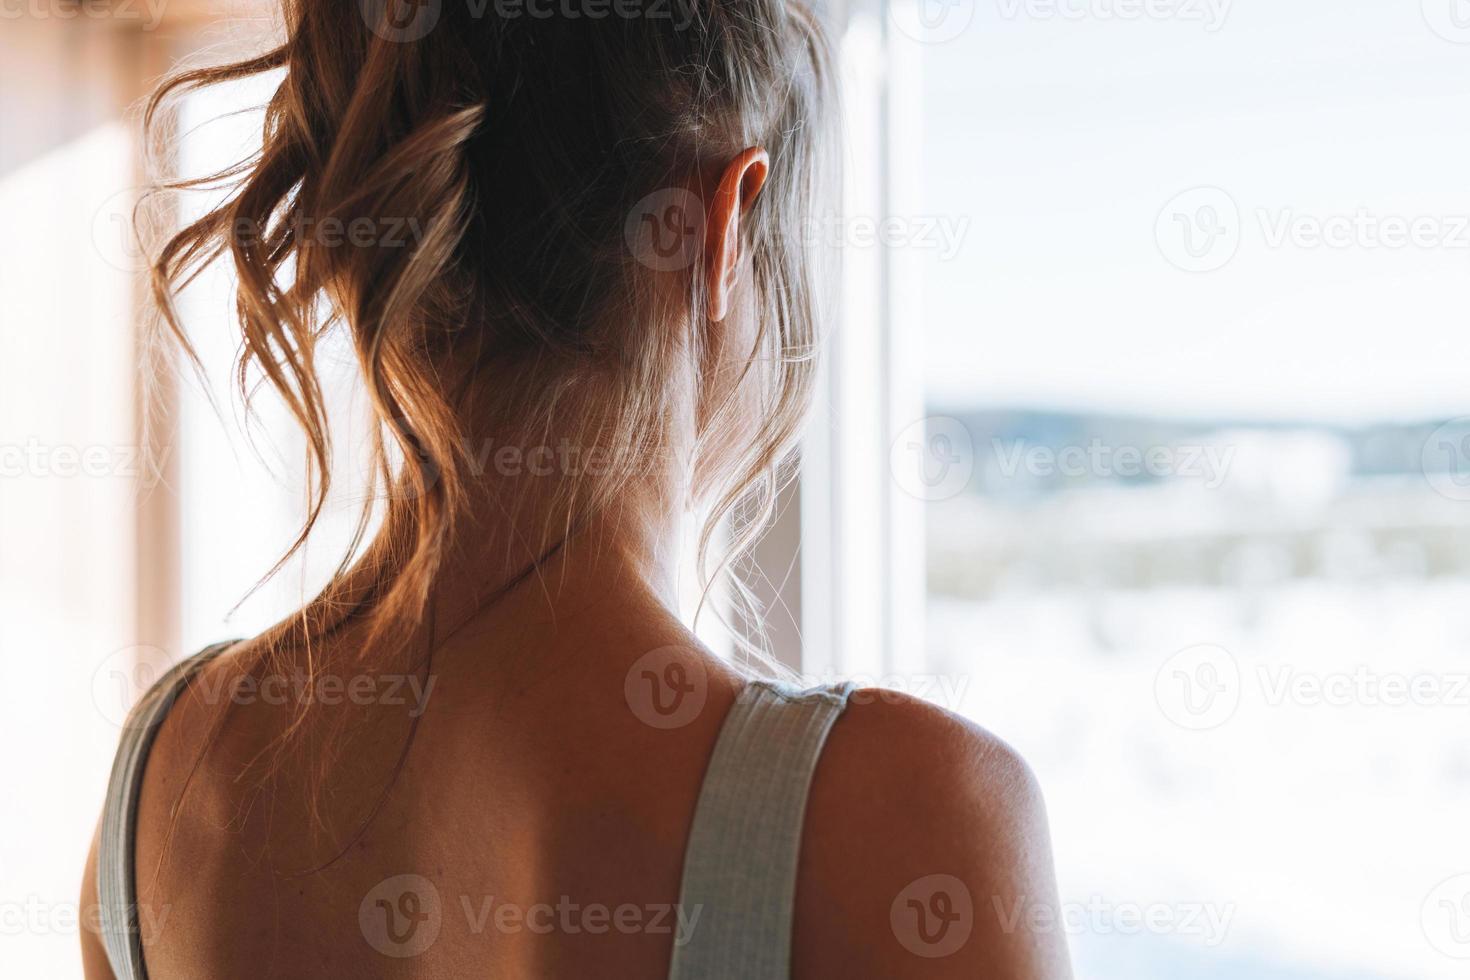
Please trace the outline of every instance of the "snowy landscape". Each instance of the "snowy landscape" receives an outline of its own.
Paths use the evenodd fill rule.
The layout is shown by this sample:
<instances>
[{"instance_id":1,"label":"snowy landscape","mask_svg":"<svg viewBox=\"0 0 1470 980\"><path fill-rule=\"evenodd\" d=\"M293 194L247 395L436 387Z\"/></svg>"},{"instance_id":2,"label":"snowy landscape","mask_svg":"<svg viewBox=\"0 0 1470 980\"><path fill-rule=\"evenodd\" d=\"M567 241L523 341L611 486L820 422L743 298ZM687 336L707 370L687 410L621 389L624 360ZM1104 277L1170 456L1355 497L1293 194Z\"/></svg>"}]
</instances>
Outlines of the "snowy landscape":
<instances>
[{"instance_id":1,"label":"snowy landscape","mask_svg":"<svg viewBox=\"0 0 1470 980\"><path fill-rule=\"evenodd\" d=\"M1441 423L1371 427L1164 422L1058 413L986 412L959 419L973 440L973 477L964 493L928 505L929 653L956 708L1014 744L1030 762L1046 791L1070 943L1080 978L1249 977L1257 980L1463 977L1470 951L1465 883L1444 882L1470 871L1470 740L1470 502L1454 498L1456 456L1423 452ZM1216 481L1191 474L1120 476L1103 469L1069 477L1007 470L1018 443L1042 461L1075 447L1208 447L1230 464Z\"/></svg>"}]
</instances>

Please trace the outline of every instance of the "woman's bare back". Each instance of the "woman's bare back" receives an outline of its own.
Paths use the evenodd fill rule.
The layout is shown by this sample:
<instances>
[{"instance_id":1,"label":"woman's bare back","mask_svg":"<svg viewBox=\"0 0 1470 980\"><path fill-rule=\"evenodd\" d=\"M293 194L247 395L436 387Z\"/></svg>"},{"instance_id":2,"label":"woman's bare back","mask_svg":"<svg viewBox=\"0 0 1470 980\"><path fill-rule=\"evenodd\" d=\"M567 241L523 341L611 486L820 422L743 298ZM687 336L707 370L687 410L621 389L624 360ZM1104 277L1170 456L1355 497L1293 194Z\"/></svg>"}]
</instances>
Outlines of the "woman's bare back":
<instances>
[{"instance_id":1,"label":"woman's bare back","mask_svg":"<svg viewBox=\"0 0 1470 980\"><path fill-rule=\"evenodd\" d=\"M283 753L265 783L238 776L263 764L292 718L299 689L240 680L247 646L226 653L203 668L170 712L150 753L139 807L135 881L150 980L362 976L667 977L673 946L698 930L701 910L678 907L685 848L709 757L743 682L627 578L588 570L586 580L614 583L550 610L534 589L521 590L435 651L430 674L345 678L315 687L322 702L299 734L308 751ZM878 692L859 692L835 726L814 775L801 841L792 950L793 976L975 976L1062 976L1066 962L1052 938L1006 928L991 901L1054 903L1038 799L1025 768L1001 743L933 708ZM940 872L966 880L974 933L954 955L919 956L892 908L906 887ZM226 723L199 758L226 701L233 702ZM681 684L688 702L669 712ZM308 748L336 744L330 759ZM575 596L579 575L561 581ZM406 735L418 722L399 768Z\"/></svg>"}]
</instances>

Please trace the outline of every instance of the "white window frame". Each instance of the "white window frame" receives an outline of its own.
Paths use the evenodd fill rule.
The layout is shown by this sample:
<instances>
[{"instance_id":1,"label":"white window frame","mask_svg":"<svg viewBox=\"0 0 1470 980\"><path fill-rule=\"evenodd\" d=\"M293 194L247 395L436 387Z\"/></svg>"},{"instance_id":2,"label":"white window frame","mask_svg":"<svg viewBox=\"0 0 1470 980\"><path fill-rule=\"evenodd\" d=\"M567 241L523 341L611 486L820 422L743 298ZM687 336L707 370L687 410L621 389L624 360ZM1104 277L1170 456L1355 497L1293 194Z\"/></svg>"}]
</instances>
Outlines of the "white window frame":
<instances>
[{"instance_id":1,"label":"white window frame","mask_svg":"<svg viewBox=\"0 0 1470 980\"><path fill-rule=\"evenodd\" d=\"M892 30L891 4L920 0L841 0L825 14L834 44L842 98L843 124L841 216L821 227L840 230L842 272L839 307L826 341L813 415L803 444L801 476L786 494L775 525L756 550L772 650L780 661L816 677L837 674L875 680L915 672L924 657L924 516L921 501L906 494L893 478L889 452L900 433L923 418L921 337L919 330L895 331L894 323L923 324L917 271L911 252L874 243L872 233L888 215L916 214L918 186L920 46Z\"/></svg>"}]
</instances>

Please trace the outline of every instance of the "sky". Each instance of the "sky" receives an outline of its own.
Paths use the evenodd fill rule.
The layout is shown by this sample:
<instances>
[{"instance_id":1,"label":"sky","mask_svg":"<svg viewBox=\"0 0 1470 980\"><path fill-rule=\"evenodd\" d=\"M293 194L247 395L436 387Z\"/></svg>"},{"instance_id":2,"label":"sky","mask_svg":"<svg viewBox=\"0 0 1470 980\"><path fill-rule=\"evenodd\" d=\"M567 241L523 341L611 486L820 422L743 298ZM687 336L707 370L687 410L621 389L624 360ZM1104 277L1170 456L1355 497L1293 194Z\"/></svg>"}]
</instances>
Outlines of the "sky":
<instances>
[{"instance_id":1,"label":"sky","mask_svg":"<svg viewBox=\"0 0 1470 980\"><path fill-rule=\"evenodd\" d=\"M1364 421L1470 415L1470 44L1470 5L1457 0L1152 1L1158 16L1127 20L1111 16L1120 0L955 0L949 12L972 17L957 37L920 45L918 167L922 216L961 230L958 248L926 247L921 256L924 304L908 337L923 337L927 400L940 408L1005 405L1265 419ZM918 45L900 30L895 43Z\"/></svg>"}]
</instances>

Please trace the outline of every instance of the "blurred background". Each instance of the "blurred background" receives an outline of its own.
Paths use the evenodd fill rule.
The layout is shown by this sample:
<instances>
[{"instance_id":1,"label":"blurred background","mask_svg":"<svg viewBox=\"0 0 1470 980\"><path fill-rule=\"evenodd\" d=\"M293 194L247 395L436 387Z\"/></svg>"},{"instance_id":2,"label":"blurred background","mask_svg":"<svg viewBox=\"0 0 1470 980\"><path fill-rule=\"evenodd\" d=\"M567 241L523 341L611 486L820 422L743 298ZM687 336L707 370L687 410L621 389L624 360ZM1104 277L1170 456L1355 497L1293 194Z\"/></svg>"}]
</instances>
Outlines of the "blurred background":
<instances>
[{"instance_id":1,"label":"blurred background","mask_svg":"<svg viewBox=\"0 0 1470 980\"><path fill-rule=\"evenodd\" d=\"M1080 978L1462 978L1470 954L1470 420L1470 4L1357 0L855 0L826 8L838 39L846 127L844 205L811 233L842 252L841 304L800 480L758 557L778 655L817 679L836 672L906 690L974 718L1021 749L1047 791L1067 932ZM0 373L0 660L12 681L0 689L0 962L7 976L78 977L76 892L122 717L161 667L213 640L252 632L296 605L338 556L352 512L349 490L302 561L252 595L301 518L300 441L269 401L248 422L230 389L229 277L205 276L183 298L206 375L179 375L143 332L142 253L127 229L145 179L136 103L170 67L261 49L276 31L270 7L197 0L24 1L0 12ZM270 77L189 98L161 167L195 175L251 152ZM175 222L208 204L206 194L150 200L144 224ZM346 355L328 363L350 445L355 392Z\"/></svg>"},{"instance_id":2,"label":"blurred background","mask_svg":"<svg viewBox=\"0 0 1470 980\"><path fill-rule=\"evenodd\" d=\"M1453 3L1005 3L980 3L959 35L938 41L957 21L932 16L922 38L919 214L950 219L957 241L922 254L922 313L898 328L922 336L925 414L914 488L926 502L927 652L933 672L955 679L961 710L1012 740L1035 766L1047 791L1064 897L1078 909L1073 954L1081 977L1407 978L1464 976L1470 965L1470 846L1462 829L1470 812L1470 421L1470 181L1470 6Z\"/></svg>"}]
</instances>

